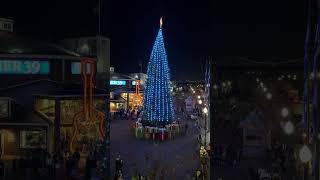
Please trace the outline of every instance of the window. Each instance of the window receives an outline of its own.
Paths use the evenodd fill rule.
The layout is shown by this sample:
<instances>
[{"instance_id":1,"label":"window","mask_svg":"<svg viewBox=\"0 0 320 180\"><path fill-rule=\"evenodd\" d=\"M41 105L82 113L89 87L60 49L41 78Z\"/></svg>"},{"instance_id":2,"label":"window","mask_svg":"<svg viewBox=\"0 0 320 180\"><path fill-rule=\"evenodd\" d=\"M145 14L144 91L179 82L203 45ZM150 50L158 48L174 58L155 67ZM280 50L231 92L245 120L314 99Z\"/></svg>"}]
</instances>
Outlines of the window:
<instances>
[{"instance_id":1,"label":"window","mask_svg":"<svg viewBox=\"0 0 320 180\"><path fill-rule=\"evenodd\" d=\"M72 125L73 121L73 119L76 113L83 111L83 100L79 99L80 100L62 100L61 103L61 124L64 125Z\"/></svg>"},{"instance_id":2,"label":"window","mask_svg":"<svg viewBox=\"0 0 320 180\"><path fill-rule=\"evenodd\" d=\"M39 98L35 99L34 109L39 113L49 119L53 121L55 117L55 101L51 99L44 99Z\"/></svg>"},{"instance_id":3,"label":"window","mask_svg":"<svg viewBox=\"0 0 320 180\"><path fill-rule=\"evenodd\" d=\"M44 130L38 130L34 131L20 131L20 147L23 148L42 148L46 147L46 131Z\"/></svg>"},{"instance_id":4,"label":"window","mask_svg":"<svg viewBox=\"0 0 320 180\"><path fill-rule=\"evenodd\" d=\"M3 28L9 30L13 29L12 28L12 24L10 23L3 23Z\"/></svg>"},{"instance_id":5,"label":"window","mask_svg":"<svg viewBox=\"0 0 320 180\"><path fill-rule=\"evenodd\" d=\"M9 100L7 99L0 99L0 120L1 118L5 118L9 117Z\"/></svg>"},{"instance_id":6,"label":"window","mask_svg":"<svg viewBox=\"0 0 320 180\"><path fill-rule=\"evenodd\" d=\"M72 62L71 65L71 73L74 74L82 74L81 62ZM87 74L90 74L90 70L91 66L90 64L86 64L86 68Z\"/></svg>"}]
</instances>

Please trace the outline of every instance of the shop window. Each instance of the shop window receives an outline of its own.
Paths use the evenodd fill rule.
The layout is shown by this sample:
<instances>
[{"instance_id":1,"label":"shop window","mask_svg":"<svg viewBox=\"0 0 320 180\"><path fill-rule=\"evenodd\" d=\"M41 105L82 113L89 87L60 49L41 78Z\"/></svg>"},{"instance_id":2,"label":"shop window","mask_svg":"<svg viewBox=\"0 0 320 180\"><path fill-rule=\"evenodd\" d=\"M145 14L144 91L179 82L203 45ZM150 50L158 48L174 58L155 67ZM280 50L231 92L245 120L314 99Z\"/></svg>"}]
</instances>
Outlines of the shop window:
<instances>
[{"instance_id":1,"label":"shop window","mask_svg":"<svg viewBox=\"0 0 320 180\"><path fill-rule=\"evenodd\" d=\"M35 100L34 109L39 113L44 116L48 119L54 121L55 115L55 100L47 99L42 99L38 98L36 99Z\"/></svg>"},{"instance_id":2,"label":"shop window","mask_svg":"<svg viewBox=\"0 0 320 180\"><path fill-rule=\"evenodd\" d=\"M112 102L110 102L110 112L117 112L116 105L116 103Z\"/></svg>"},{"instance_id":3,"label":"shop window","mask_svg":"<svg viewBox=\"0 0 320 180\"><path fill-rule=\"evenodd\" d=\"M20 147L23 148L42 148L46 147L46 131L42 130L43 131L20 131Z\"/></svg>"},{"instance_id":4,"label":"shop window","mask_svg":"<svg viewBox=\"0 0 320 180\"><path fill-rule=\"evenodd\" d=\"M61 124L66 125L71 125L73 122L73 118L76 113L83 111L83 100L79 99L80 100L65 100L61 101Z\"/></svg>"},{"instance_id":5,"label":"shop window","mask_svg":"<svg viewBox=\"0 0 320 180\"><path fill-rule=\"evenodd\" d=\"M0 119L3 118L8 118L9 116L9 100L7 99L0 99Z\"/></svg>"},{"instance_id":6,"label":"shop window","mask_svg":"<svg viewBox=\"0 0 320 180\"><path fill-rule=\"evenodd\" d=\"M76 113L83 111L83 100L81 99L77 99L79 100L65 100L61 101L61 124L64 125L72 125L73 121L73 117L74 117ZM105 100L101 99L94 99L93 102L93 108L102 112L105 112L106 107L105 104Z\"/></svg>"}]
</instances>

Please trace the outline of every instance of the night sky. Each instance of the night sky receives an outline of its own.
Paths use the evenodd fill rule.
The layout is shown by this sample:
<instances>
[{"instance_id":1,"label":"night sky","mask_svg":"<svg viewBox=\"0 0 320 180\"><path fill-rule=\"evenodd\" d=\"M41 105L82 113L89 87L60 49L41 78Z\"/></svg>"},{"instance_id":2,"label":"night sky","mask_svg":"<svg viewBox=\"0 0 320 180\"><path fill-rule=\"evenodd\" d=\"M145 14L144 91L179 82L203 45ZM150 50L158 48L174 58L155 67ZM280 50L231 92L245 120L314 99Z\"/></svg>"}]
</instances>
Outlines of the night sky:
<instances>
[{"instance_id":1,"label":"night sky","mask_svg":"<svg viewBox=\"0 0 320 180\"><path fill-rule=\"evenodd\" d=\"M219 61L220 56L252 57L270 59L277 57L282 58L294 58L303 57L304 38L306 26L306 1L274 0L231 0L227 1L217 0L164 0L160 1L146 0L102 0L102 34L111 39L111 64L118 72L129 73L139 71L139 61L143 62L143 70L145 71L155 37L159 27L159 20L162 15L164 19L164 34L167 52L172 75L174 79L185 80L185 79L198 80L203 76L204 60L211 57ZM24 34L49 41L56 41L65 37L75 37L83 35L95 35L97 31L97 18L94 9L98 0L46 0L38 1L6 0L0 6L0 17L7 17L12 18L16 21L15 31L20 34Z\"/></svg>"}]
</instances>

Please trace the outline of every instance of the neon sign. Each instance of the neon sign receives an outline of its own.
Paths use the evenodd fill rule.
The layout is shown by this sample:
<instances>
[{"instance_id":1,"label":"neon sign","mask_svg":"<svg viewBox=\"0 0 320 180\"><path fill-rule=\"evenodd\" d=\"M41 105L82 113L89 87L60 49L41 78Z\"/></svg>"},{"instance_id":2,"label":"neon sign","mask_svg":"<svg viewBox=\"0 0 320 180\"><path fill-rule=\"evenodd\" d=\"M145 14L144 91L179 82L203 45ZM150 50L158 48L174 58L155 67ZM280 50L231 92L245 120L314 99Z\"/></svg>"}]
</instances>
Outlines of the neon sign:
<instances>
[{"instance_id":1,"label":"neon sign","mask_svg":"<svg viewBox=\"0 0 320 180\"><path fill-rule=\"evenodd\" d=\"M116 85L117 86L126 85L126 81L120 80L110 80L110 85Z\"/></svg>"},{"instance_id":2,"label":"neon sign","mask_svg":"<svg viewBox=\"0 0 320 180\"><path fill-rule=\"evenodd\" d=\"M50 65L48 61L35 61L29 60L25 61L21 60L0 60L0 74L49 74L50 70Z\"/></svg>"}]
</instances>

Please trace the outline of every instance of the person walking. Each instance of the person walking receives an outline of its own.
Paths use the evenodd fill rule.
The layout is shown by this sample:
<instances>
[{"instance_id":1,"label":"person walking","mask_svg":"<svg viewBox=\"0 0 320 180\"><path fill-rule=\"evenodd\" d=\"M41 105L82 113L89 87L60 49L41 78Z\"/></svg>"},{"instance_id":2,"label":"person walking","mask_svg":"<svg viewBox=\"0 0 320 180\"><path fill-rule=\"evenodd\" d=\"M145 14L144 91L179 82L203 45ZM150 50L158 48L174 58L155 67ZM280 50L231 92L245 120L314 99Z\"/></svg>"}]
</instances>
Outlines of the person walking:
<instances>
[{"instance_id":1,"label":"person walking","mask_svg":"<svg viewBox=\"0 0 320 180\"><path fill-rule=\"evenodd\" d=\"M116 172L121 171L122 173L123 161L120 156L119 154L118 156L115 163L116 171Z\"/></svg>"},{"instance_id":2,"label":"person walking","mask_svg":"<svg viewBox=\"0 0 320 180\"><path fill-rule=\"evenodd\" d=\"M183 134L187 135L188 129L188 123L186 123L185 126L185 133Z\"/></svg>"},{"instance_id":3,"label":"person walking","mask_svg":"<svg viewBox=\"0 0 320 180\"><path fill-rule=\"evenodd\" d=\"M66 163L65 167L66 165L66 170L67 180L71 180L72 178L72 171L74 167L74 161L72 157L73 156L68 156L68 158L66 162Z\"/></svg>"}]
</instances>

